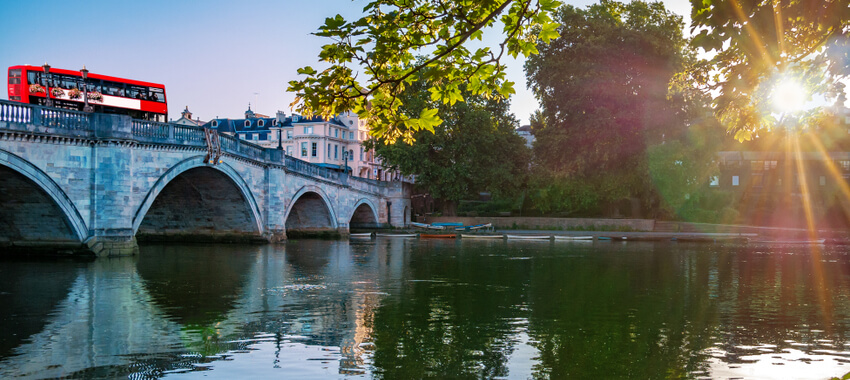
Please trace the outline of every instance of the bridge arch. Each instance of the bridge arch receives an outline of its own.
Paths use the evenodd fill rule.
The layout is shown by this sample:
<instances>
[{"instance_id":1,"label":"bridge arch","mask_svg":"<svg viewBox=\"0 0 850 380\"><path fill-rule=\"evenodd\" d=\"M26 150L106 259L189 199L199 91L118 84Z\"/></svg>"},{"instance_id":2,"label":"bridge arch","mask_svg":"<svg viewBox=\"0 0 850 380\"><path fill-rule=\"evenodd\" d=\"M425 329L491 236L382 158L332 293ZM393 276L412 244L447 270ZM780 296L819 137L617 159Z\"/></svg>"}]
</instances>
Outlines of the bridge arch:
<instances>
[{"instance_id":1,"label":"bridge arch","mask_svg":"<svg viewBox=\"0 0 850 380\"><path fill-rule=\"evenodd\" d=\"M88 228L83 218L71 200L55 181L39 168L27 161L7 151L0 149L0 188L7 186L30 186L38 191L27 191L28 197L28 202L40 203L43 208L37 228L30 228L29 234L39 234L34 230L39 230L51 233L47 240L61 240L62 231L45 231L47 227L51 227L51 223L46 223L45 220L53 219L57 223L52 223L60 230L64 230L65 237L74 239L79 242L83 242L88 236ZM8 204L10 189L5 189L2 194L4 199L0 199L0 216L9 223L15 223L14 218L4 213L15 213L17 209ZM25 213L33 214L31 204L18 207L28 208ZM43 236L32 236L38 240L45 240ZM0 231L6 228L0 224ZM24 230L19 233L27 234ZM28 236L20 236L26 239ZM30 189L21 189L25 191Z\"/></svg>"},{"instance_id":2,"label":"bridge arch","mask_svg":"<svg viewBox=\"0 0 850 380\"><path fill-rule=\"evenodd\" d=\"M378 227L379 223L378 209L372 201L366 198L362 198L356 202L351 215L348 217L350 228L371 228Z\"/></svg>"},{"instance_id":3,"label":"bridge arch","mask_svg":"<svg viewBox=\"0 0 850 380\"><path fill-rule=\"evenodd\" d=\"M206 164L203 160L203 156L198 155L184 160L171 168L159 178L149 191L134 215L133 224L133 232L138 234L141 228L144 232L143 224L153 208L161 213L168 213L167 205L157 203L163 193L176 192L192 192L205 207L217 207L219 200L230 206L244 201L244 207L236 207L235 221L228 227L238 227L244 230L243 233L251 233L261 237L264 233L263 218L256 200L249 186L239 173L226 163L215 165ZM206 199L205 195L208 189L198 189L193 181L209 178L211 174L214 176L208 180L221 186L209 198L215 199ZM214 226L206 225L193 227L204 229L212 234ZM237 197L232 193L228 199L220 199L223 194L227 195L227 190L235 190ZM186 199L186 194L178 196L175 202ZM184 233L180 231L173 231L179 235ZM150 215L154 218L159 216Z\"/></svg>"},{"instance_id":4,"label":"bridge arch","mask_svg":"<svg viewBox=\"0 0 850 380\"><path fill-rule=\"evenodd\" d=\"M287 235L303 233L307 234L332 230L336 231L338 226L336 213L328 196L320 187L313 185L305 185L298 190L291 200L287 209L285 217L285 223Z\"/></svg>"}]
</instances>

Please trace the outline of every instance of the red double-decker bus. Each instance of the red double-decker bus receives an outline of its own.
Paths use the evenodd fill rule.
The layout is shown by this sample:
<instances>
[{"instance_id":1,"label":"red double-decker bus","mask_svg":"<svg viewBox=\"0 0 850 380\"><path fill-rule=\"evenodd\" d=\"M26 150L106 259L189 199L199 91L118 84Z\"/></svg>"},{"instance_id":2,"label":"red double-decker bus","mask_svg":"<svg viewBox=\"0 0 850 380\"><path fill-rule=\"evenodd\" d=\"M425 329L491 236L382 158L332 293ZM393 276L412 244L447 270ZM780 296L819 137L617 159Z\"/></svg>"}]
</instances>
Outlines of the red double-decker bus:
<instances>
[{"instance_id":1,"label":"red double-decker bus","mask_svg":"<svg viewBox=\"0 0 850 380\"><path fill-rule=\"evenodd\" d=\"M167 105L164 85L89 73L85 79L86 91L84 91L82 73L78 71L51 68L46 75L43 67L22 65L9 67L8 72L8 94L9 100L32 104L44 105L49 97L55 107L77 110L84 110L84 95L87 94L89 104L95 112L130 115L132 118L165 122L167 118Z\"/></svg>"}]
</instances>

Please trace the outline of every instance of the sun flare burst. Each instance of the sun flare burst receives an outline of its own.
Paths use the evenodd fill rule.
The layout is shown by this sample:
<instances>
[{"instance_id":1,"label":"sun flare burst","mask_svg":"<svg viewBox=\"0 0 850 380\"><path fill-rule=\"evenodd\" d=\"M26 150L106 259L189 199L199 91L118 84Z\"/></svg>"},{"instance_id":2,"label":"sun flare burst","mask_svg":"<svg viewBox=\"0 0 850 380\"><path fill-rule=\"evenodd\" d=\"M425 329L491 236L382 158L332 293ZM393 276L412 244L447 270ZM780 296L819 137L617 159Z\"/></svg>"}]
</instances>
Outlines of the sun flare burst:
<instances>
[{"instance_id":1,"label":"sun flare burst","mask_svg":"<svg viewBox=\"0 0 850 380\"><path fill-rule=\"evenodd\" d=\"M807 99L806 89L801 83L793 79L786 78L778 82L773 92L773 105L776 111L782 113L794 112L802 110L805 106Z\"/></svg>"}]
</instances>

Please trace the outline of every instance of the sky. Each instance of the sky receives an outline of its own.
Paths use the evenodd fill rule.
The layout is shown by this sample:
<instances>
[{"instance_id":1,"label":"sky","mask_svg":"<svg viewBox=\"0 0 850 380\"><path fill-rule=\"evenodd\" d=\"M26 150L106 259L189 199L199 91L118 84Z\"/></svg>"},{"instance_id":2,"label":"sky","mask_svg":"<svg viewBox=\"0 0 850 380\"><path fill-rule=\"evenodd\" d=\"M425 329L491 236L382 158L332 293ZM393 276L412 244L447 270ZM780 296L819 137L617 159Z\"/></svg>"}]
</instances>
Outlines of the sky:
<instances>
[{"instance_id":1,"label":"sky","mask_svg":"<svg viewBox=\"0 0 850 380\"><path fill-rule=\"evenodd\" d=\"M0 26L0 67L28 64L40 66L46 62L55 68L78 70L84 66L93 73L164 84L166 88L170 119L177 119L187 105L194 117L205 121L215 117L242 118L250 103L252 111L272 116L279 110L291 115L290 105L295 95L286 91L290 80L299 79L296 69L306 66L320 67L317 56L326 39L312 35L326 18L340 14L348 20L359 18L367 1L361 0L258 0L226 1L222 0L70 1L7 1L3 6L5 17ZM522 59L514 60L507 60L508 79L515 82L516 93L511 99L511 110L522 124L527 124L529 116L539 106L531 91L527 89ZM671 11L683 16L688 24L690 8L688 0L663 1ZM566 0L568 4L584 7L595 2L590 0ZM0 98L8 100L8 93L3 91Z\"/></svg>"}]
</instances>

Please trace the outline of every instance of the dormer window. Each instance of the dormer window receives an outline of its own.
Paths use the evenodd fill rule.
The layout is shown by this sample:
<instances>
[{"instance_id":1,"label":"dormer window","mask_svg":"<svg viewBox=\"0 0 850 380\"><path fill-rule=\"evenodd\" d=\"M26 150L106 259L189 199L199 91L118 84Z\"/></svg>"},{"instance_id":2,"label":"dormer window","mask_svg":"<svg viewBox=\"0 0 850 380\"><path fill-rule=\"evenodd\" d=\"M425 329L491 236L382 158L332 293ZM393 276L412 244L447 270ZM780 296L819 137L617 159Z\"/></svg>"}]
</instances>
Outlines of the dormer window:
<instances>
[{"instance_id":1,"label":"dormer window","mask_svg":"<svg viewBox=\"0 0 850 380\"><path fill-rule=\"evenodd\" d=\"M246 128L250 128L251 124L252 123L248 120L247 119L244 123L244 127Z\"/></svg>"},{"instance_id":2,"label":"dormer window","mask_svg":"<svg viewBox=\"0 0 850 380\"><path fill-rule=\"evenodd\" d=\"M264 127L264 120L259 120L258 123L258 127Z\"/></svg>"},{"instance_id":3,"label":"dormer window","mask_svg":"<svg viewBox=\"0 0 850 380\"><path fill-rule=\"evenodd\" d=\"M297 115L293 115L292 118L292 122L298 122L299 120L299 116Z\"/></svg>"},{"instance_id":4,"label":"dormer window","mask_svg":"<svg viewBox=\"0 0 850 380\"><path fill-rule=\"evenodd\" d=\"M213 120L211 124L212 127L217 128L218 126L218 122L217 120Z\"/></svg>"},{"instance_id":5,"label":"dormer window","mask_svg":"<svg viewBox=\"0 0 850 380\"><path fill-rule=\"evenodd\" d=\"M272 125L273 127L278 125L277 119L273 119L272 121Z\"/></svg>"}]
</instances>

